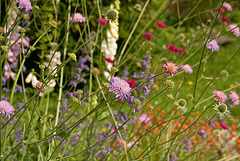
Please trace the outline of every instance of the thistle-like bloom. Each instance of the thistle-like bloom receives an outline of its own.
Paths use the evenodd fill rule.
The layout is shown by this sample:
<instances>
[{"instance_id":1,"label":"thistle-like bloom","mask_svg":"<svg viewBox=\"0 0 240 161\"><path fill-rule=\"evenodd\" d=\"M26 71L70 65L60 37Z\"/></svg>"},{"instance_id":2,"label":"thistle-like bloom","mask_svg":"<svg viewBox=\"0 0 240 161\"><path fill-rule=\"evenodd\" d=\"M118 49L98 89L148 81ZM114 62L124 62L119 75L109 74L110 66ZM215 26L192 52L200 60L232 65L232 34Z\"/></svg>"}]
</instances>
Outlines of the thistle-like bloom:
<instances>
[{"instance_id":1,"label":"thistle-like bloom","mask_svg":"<svg viewBox=\"0 0 240 161\"><path fill-rule=\"evenodd\" d=\"M208 49L212 49L212 53L214 51L218 51L219 50L219 46L216 40L214 40L210 41L210 42L206 44L206 46Z\"/></svg>"},{"instance_id":2,"label":"thistle-like bloom","mask_svg":"<svg viewBox=\"0 0 240 161\"><path fill-rule=\"evenodd\" d=\"M147 32L147 33L142 34L143 37L150 40L153 40L153 37L151 33Z\"/></svg>"},{"instance_id":3,"label":"thistle-like bloom","mask_svg":"<svg viewBox=\"0 0 240 161\"><path fill-rule=\"evenodd\" d=\"M75 13L73 18L71 17L70 16L70 21L76 22L80 22L81 23L86 21L86 17L83 17L82 14L78 13Z\"/></svg>"},{"instance_id":4,"label":"thistle-like bloom","mask_svg":"<svg viewBox=\"0 0 240 161\"><path fill-rule=\"evenodd\" d=\"M101 23L103 25L110 26L109 25L109 23L106 25L107 21L108 20L101 18L103 19L97 19L97 21Z\"/></svg>"},{"instance_id":5,"label":"thistle-like bloom","mask_svg":"<svg viewBox=\"0 0 240 161\"><path fill-rule=\"evenodd\" d=\"M159 27L160 28L166 28L166 26L163 22L159 21L156 22L156 23Z\"/></svg>"},{"instance_id":6,"label":"thistle-like bloom","mask_svg":"<svg viewBox=\"0 0 240 161\"><path fill-rule=\"evenodd\" d=\"M140 122L142 122L146 123L150 121L150 118L145 114L143 114L143 115L139 117Z\"/></svg>"},{"instance_id":7,"label":"thistle-like bloom","mask_svg":"<svg viewBox=\"0 0 240 161\"><path fill-rule=\"evenodd\" d=\"M170 76L172 76L172 77L176 75L178 73L178 69L181 68L176 64L175 64L172 62L166 62L166 64L163 64L164 72Z\"/></svg>"},{"instance_id":8,"label":"thistle-like bloom","mask_svg":"<svg viewBox=\"0 0 240 161\"><path fill-rule=\"evenodd\" d=\"M14 110L16 110L9 104L11 103L7 103L9 102L2 100L4 101L0 101L0 114L4 114L7 118L7 115L10 119L10 114L14 115L12 114L14 114Z\"/></svg>"},{"instance_id":9,"label":"thistle-like bloom","mask_svg":"<svg viewBox=\"0 0 240 161\"><path fill-rule=\"evenodd\" d=\"M240 101L239 103L239 97L237 93L233 91L229 91L232 93L229 95L234 105L239 105Z\"/></svg>"},{"instance_id":10,"label":"thistle-like bloom","mask_svg":"<svg viewBox=\"0 0 240 161\"><path fill-rule=\"evenodd\" d=\"M223 3L223 7L224 7L229 11L233 11L233 10L230 4L225 2Z\"/></svg>"},{"instance_id":11,"label":"thistle-like bloom","mask_svg":"<svg viewBox=\"0 0 240 161\"><path fill-rule=\"evenodd\" d=\"M219 122L219 123L223 129L229 130L228 126L226 126L228 125L222 122Z\"/></svg>"},{"instance_id":12,"label":"thistle-like bloom","mask_svg":"<svg viewBox=\"0 0 240 161\"><path fill-rule=\"evenodd\" d=\"M32 5L31 4L30 0L17 0L18 4L19 2L19 7L17 7L21 9L25 8L26 12L27 12L33 9Z\"/></svg>"},{"instance_id":13,"label":"thistle-like bloom","mask_svg":"<svg viewBox=\"0 0 240 161\"><path fill-rule=\"evenodd\" d=\"M193 72L193 70L189 64L186 64L182 66L181 69L182 69L187 73L192 74Z\"/></svg>"},{"instance_id":14,"label":"thistle-like bloom","mask_svg":"<svg viewBox=\"0 0 240 161\"><path fill-rule=\"evenodd\" d=\"M109 85L109 92L112 92L116 94L116 98L120 98L122 101L124 98L128 98L126 97L131 95L131 89L128 83L124 80L118 77L113 77L112 80Z\"/></svg>"},{"instance_id":15,"label":"thistle-like bloom","mask_svg":"<svg viewBox=\"0 0 240 161\"><path fill-rule=\"evenodd\" d=\"M230 26L229 24L229 28L234 34L234 35L238 36L236 37L240 36L239 26L238 28L237 25L231 24Z\"/></svg>"},{"instance_id":16,"label":"thistle-like bloom","mask_svg":"<svg viewBox=\"0 0 240 161\"><path fill-rule=\"evenodd\" d=\"M223 92L219 91L215 91L214 90L213 95L215 98L215 100L221 102L219 103L224 103L227 99L227 97Z\"/></svg>"}]
</instances>

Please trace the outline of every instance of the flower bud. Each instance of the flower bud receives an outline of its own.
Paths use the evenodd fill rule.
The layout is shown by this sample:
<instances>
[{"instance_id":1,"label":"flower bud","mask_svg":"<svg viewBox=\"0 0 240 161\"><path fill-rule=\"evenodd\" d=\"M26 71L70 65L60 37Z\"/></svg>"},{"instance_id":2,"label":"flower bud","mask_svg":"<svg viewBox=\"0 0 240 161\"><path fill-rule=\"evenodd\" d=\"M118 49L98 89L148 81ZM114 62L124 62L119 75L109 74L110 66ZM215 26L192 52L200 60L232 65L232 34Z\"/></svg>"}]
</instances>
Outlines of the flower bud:
<instances>
[{"instance_id":1,"label":"flower bud","mask_svg":"<svg viewBox=\"0 0 240 161\"><path fill-rule=\"evenodd\" d=\"M73 53L68 53L68 55L72 60L76 62L77 60L76 55Z\"/></svg>"},{"instance_id":2,"label":"flower bud","mask_svg":"<svg viewBox=\"0 0 240 161\"><path fill-rule=\"evenodd\" d=\"M102 84L107 88L109 88L109 83L104 82L106 83Z\"/></svg>"},{"instance_id":3,"label":"flower bud","mask_svg":"<svg viewBox=\"0 0 240 161\"><path fill-rule=\"evenodd\" d=\"M75 103L79 103L78 98L74 97L72 98Z\"/></svg>"},{"instance_id":4,"label":"flower bud","mask_svg":"<svg viewBox=\"0 0 240 161\"><path fill-rule=\"evenodd\" d=\"M24 34L26 31L25 29L21 27L19 30L20 33Z\"/></svg>"},{"instance_id":5,"label":"flower bud","mask_svg":"<svg viewBox=\"0 0 240 161\"><path fill-rule=\"evenodd\" d=\"M183 33L179 35L180 40L181 39L185 39L185 35Z\"/></svg>"},{"instance_id":6,"label":"flower bud","mask_svg":"<svg viewBox=\"0 0 240 161\"><path fill-rule=\"evenodd\" d=\"M93 68L92 72L94 73L92 74L99 75L99 71L98 68Z\"/></svg>"},{"instance_id":7,"label":"flower bud","mask_svg":"<svg viewBox=\"0 0 240 161\"><path fill-rule=\"evenodd\" d=\"M29 20L29 16L26 14L25 13L23 17L25 21L26 19L28 21Z\"/></svg>"},{"instance_id":8,"label":"flower bud","mask_svg":"<svg viewBox=\"0 0 240 161\"><path fill-rule=\"evenodd\" d=\"M8 50L8 46L6 46L2 45L1 47L3 51L7 52Z\"/></svg>"},{"instance_id":9,"label":"flower bud","mask_svg":"<svg viewBox=\"0 0 240 161\"><path fill-rule=\"evenodd\" d=\"M167 97L170 99L174 99L173 95L171 94L167 94Z\"/></svg>"},{"instance_id":10,"label":"flower bud","mask_svg":"<svg viewBox=\"0 0 240 161\"><path fill-rule=\"evenodd\" d=\"M193 99L193 95L192 94L188 94L187 97L187 99L192 100Z\"/></svg>"},{"instance_id":11,"label":"flower bud","mask_svg":"<svg viewBox=\"0 0 240 161\"><path fill-rule=\"evenodd\" d=\"M80 96L81 94L82 96L83 90L77 90L77 92Z\"/></svg>"},{"instance_id":12,"label":"flower bud","mask_svg":"<svg viewBox=\"0 0 240 161\"><path fill-rule=\"evenodd\" d=\"M228 77L229 74L227 70L222 70L219 75L222 77Z\"/></svg>"},{"instance_id":13,"label":"flower bud","mask_svg":"<svg viewBox=\"0 0 240 161\"><path fill-rule=\"evenodd\" d=\"M171 89L174 88L174 82L170 80L166 80L166 86Z\"/></svg>"},{"instance_id":14,"label":"flower bud","mask_svg":"<svg viewBox=\"0 0 240 161\"><path fill-rule=\"evenodd\" d=\"M52 27L56 28L57 26L57 25L56 21L52 20L54 21L50 21L49 23Z\"/></svg>"},{"instance_id":15,"label":"flower bud","mask_svg":"<svg viewBox=\"0 0 240 161\"><path fill-rule=\"evenodd\" d=\"M118 72L118 68L114 67L112 67L111 70L111 72L115 73Z\"/></svg>"},{"instance_id":16,"label":"flower bud","mask_svg":"<svg viewBox=\"0 0 240 161\"><path fill-rule=\"evenodd\" d=\"M141 68L142 67L141 63L138 62L136 63L137 67Z\"/></svg>"}]
</instances>

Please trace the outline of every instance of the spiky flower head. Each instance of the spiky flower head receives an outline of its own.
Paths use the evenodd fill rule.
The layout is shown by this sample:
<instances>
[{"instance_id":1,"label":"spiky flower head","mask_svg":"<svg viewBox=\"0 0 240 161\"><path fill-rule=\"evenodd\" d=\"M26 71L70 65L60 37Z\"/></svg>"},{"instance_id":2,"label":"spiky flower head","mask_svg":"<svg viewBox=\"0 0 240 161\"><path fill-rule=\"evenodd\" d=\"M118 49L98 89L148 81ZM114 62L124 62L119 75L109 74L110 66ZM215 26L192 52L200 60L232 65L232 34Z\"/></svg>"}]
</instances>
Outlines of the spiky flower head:
<instances>
[{"instance_id":1,"label":"spiky flower head","mask_svg":"<svg viewBox=\"0 0 240 161\"><path fill-rule=\"evenodd\" d=\"M214 90L213 95L215 98L215 100L221 102L219 103L224 103L227 99L227 97L223 92L219 91L215 91Z\"/></svg>"},{"instance_id":2,"label":"spiky flower head","mask_svg":"<svg viewBox=\"0 0 240 161\"><path fill-rule=\"evenodd\" d=\"M178 105L182 107L185 107L187 103L185 99L179 99L178 101Z\"/></svg>"},{"instance_id":3,"label":"spiky flower head","mask_svg":"<svg viewBox=\"0 0 240 161\"><path fill-rule=\"evenodd\" d=\"M170 76L172 76L172 77L176 75L178 73L178 69L181 68L176 64L175 64L172 62L166 62L166 64L163 64L164 72Z\"/></svg>"},{"instance_id":4,"label":"spiky flower head","mask_svg":"<svg viewBox=\"0 0 240 161\"><path fill-rule=\"evenodd\" d=\"M109 92L112 92L116 94L116 98L120 98L122 101L124 98L128 98L126 97L131 95L131 89L128 83L124 80L118 77L113 77L109 85Z\"/></svg>"},{"instance_id":5,"label":"spiky flower head","mask_svg":"<svg viewBox=\"0 0 240 161\"><path fill-rule=\"evenodd\" d=\"M16 110L12 107L14 106L11 106L9 102L2 100L4 101L0 101L0 114L4 114L7 118L7 115L10 119L10 114L14 115L12 114L14 114L14 110Z\"/></svg>"},{"instance_id":6,"label":"spiky flower head","mask_svg":"<svg viewBox=\"0 0 240 161\"><path fill-rule=\"evenodd\" d=\"M229 111L227 109L227 105L223 103L218 103L220 104L215 104L213 109L217 111L217 114L222 117L225 115L228 115Z\"/></svg>"},{"instance_id":7,"label":"spiky flower head","mask_svg":"<svg viewBox=\"0 0 240 161\"><path fill-rule=\"evenodd\" d=\"M118 15L116 10L114 9L110 9L112 10L108 10L105 15L106 16L108 20L112 21L116 20Z\"/></svg>"}]
</instances>

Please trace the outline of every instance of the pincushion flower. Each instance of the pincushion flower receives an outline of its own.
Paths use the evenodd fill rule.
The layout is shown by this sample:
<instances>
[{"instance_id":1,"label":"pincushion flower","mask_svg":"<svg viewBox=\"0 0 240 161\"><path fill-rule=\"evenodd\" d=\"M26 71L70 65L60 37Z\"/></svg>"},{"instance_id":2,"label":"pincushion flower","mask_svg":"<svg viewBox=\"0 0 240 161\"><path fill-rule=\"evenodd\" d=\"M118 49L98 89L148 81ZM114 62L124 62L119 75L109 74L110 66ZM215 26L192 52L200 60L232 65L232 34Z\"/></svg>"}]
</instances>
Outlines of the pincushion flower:
<instances>
[{"instance_id":1,"label":"pincushion flower","mask_svg":"<svg viewBox=\"0 0 240 161\"><path fill-rule=\"evenodd\" d=\"M159 27L160 28L166 28L166 26L163 22L159 21L156 22L156 23Z\"/></svg>"},{"instance_id":2,"label":"pincushion flower","mask_svg":"<svg viewBox=\"0 0 240 161\"><path fill-rule=\"evenodd\" d=\"M219 123L223 129L229 130L228 126L226 126L228 125L222 122L219 122Z\"/></svg>"},{"instance_id":3,"label":"pincushion flower","mask_svg":"<svg viewBox=\"0 0 240 161\"><path fill-rule=\"evenodd\" d=\"M212 53L214 51L218 51L219 50L219 46L216 40L212 40L206 44L206 46L208 49L212 49Z\"/></svg>"},{"instance_id":4,"label":"pincushion flower","mask_svg":"<svg viewBox=\"0 0 240 161\"><path fill-rule=\"evenodd\" d=\"M103 25L110 26L109 25L109 23L106 25L107 21L108 20L101 18L103 19L97 19L97 21L101 23Z\"/></svg>"},{"instance_id":5,"label":"pincushion flower","mask_svg":"<svg viewBox=\"0 0 240 161\"><path fill-rule=\"evenodd\" d=\"M187 73L192 74L193 72L193 70L189 64L186 64L182 66L181 69L182 69Z\"/></svg>"},{"instance_id":6,"label":"pincushion flower","mask_svg":"<svg viewBox=\"0 0 240 161\"><path fill-rule=\"evenodd\" d=\"M80 22L81 23L86 21L86 18L82 16L83 15L79 13L75 13L73 18L71 17L70 16L70 21L76 22Z\"/></svg>"},{"instance_id":7,"label":"pincushion flower","mask_svg":"<svg viewBox=\"0 0 240 161\"><path fill-rule=\"evenodd\" d=\"M230 4L225 2L223 3L223 7L224 7L229 11L233 11L233 10Z\"/></svg>"},{"instance_id":8,"label":"pincushion flower","mask_svg":"<svg viewBox=\"0 0 240 161\"><path fill-rule=\"evenodd\" d=\"M33 9L32 5L31 4L30 0L17 0L18 4L19 2L19 7L17 7L21 9L25 8L26 12L27 12Z\"/></svg>"},{"instance_id":9,"label":"pincushion flower","mask_svg":"<svg viewBox=\"0 0 240 161\"><path fill-rule=\"evenodd\" d=\"M16 110L12 107L14 106L11 106L9 102L2 100L4 101L0 101L0 114L4 114L7 118L7 115L10 119L10 114L14 115L12 114L14 114L14 110Z\"/></svg>"},{"instance_id":10,"label":"pincushion flower","mask_svg":"<svg viewBox=\"0 0 240 161\"><path fill-rule=\"evenodd\" d=\"M232 93L229 95L234 105L239 105L239 97L237 93L233 91L229 91Z\"/></svg>"},{"instance_id":11,"label":"pincushion flower","mask_svg":"<svg viewBox=\"0 0 240 161\"><path fill-rule=\"evenodd\" d=\"M150 40L153 40L153 37L151 33L147 32L147 33L142 34L143 37Z\"/></svg>"},{"instance_id":12,"label":"pincushion flower","mask_svg":"<svg viewBox=\"0 0 240 161\"><path fill-rule=\"evenodd\" d=\"M172 76L172 77L176 75L178 73L178 69L181 68L176 64L175 64L172 62L166 62L166 64L163 64L164 72L170 76Z\"/></svg>"},{"instance_id":13,"label":"pincushion flower","mask_svg":"<svg viewBox=\"0 0 240 161\"><path fill-rule=\"evenodd\" d=\"M139 117L140 122L142 122L146 123L150 121L150 118L145 114L143 114L143 115Z\"/></svg>"},{"instance_id":14,"label":"pincushion flower","mask_svg":"<svg viewBox=\"0 0 240 161\"><path fill-rule=\"evenodd\" d=\"M236 37L240 36L239 27L236 26L238 25L231 24L230 26L229 24L229 28L234 34L234 35L238 36Z\"/></svg>"},{"instance_id":15,"label":"pincushion flower","mask_svg":"<svg viewBox=\"0 0 240 161\"><path fill-rule=\"evenodd\" d=\"M128 98L126 97L131 95L131 89L128 83L124 80L118 77L113 77L112 80L109 85L109 92L112 92L116 94L116 98L120 98L122 101L124 98Z\"/></svg>"},{"instance_id":16,"label":"pincushion flower","mask_svg":"<svg viewBox=\"0 0 240 161\"><path fill-rule=\"evenodd\" d=\"M215 91L214 90L213 95L215 98L215 100L221 102L219 103L224 103L227 99L227 97L223 92L219 91Z\"/></svg>"}]
</instances>

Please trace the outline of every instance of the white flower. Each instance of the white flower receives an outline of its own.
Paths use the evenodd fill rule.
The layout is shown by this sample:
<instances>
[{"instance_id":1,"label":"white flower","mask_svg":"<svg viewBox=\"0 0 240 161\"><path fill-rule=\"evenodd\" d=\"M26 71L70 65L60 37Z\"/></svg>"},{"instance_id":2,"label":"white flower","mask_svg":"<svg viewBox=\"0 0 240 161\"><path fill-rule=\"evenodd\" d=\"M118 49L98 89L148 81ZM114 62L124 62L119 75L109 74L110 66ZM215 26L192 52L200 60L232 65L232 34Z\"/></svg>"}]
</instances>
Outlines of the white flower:
<instances>
[{"instance_id":1,"label":"white flower","mask_svg":"<svg viewBox=\"0 0 240 161\"><path fill-rule=\"evenodd\" d=\"M36 88L36 84L38 83L37 77L34 75L33 74L32 81L32 87Z\"/></svg>"},{"instance_id":2,"label":"white flower","mask_svg":"<svg viewBox=\"0 0 240 161\"><path fill-rule=\"evenodd\" d=\"M56 83L56 81L52 79L48 84L49 87L55 87Z\"/></svg>"}]
</instances>

